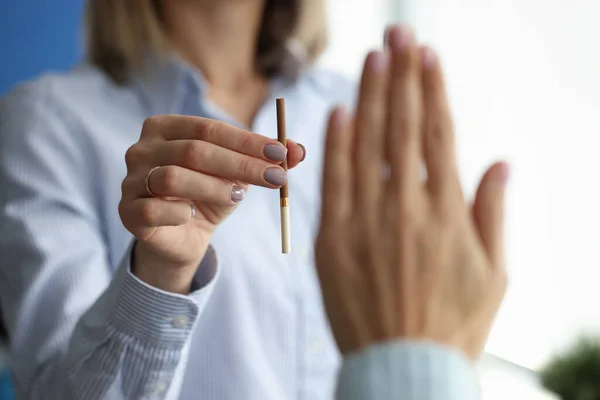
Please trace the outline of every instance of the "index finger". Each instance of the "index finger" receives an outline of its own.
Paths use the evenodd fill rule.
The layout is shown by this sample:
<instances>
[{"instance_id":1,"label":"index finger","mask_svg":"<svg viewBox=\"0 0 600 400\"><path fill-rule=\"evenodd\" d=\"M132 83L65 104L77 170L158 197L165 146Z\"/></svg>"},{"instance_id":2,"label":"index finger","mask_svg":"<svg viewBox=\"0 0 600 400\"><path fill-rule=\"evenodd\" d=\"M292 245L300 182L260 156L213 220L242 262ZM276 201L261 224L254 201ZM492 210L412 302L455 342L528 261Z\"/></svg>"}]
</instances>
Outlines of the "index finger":
<instances>
[{"instance_id":1,"label":"index finger","mask_svg":"<svg viewBox=\"0 0 600 400\"><path fill-rule=\"evenodd\" d=\"M145 121L143 131L151 132L167 140L202 140L233 151L253 157L280 164L286 158L288 149L276 140L220 121L199 117L176 115L152 116Z\"/></svg>"}]
</instances>

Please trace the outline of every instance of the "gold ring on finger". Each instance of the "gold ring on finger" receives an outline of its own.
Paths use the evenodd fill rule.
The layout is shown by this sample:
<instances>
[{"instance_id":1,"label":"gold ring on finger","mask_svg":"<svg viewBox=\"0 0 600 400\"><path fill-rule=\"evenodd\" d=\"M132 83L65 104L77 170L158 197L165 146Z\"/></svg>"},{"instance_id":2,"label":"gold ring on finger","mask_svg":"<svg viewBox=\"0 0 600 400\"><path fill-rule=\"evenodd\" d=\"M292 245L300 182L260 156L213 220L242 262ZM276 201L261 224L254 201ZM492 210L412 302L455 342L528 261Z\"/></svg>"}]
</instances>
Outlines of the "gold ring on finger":
<instances>
[{"instance_id":1,"label":"gold ring on finger","mask_svg":"<svg viewBox=\"0 0 600 400\"><path fill-rule=\"evenodd\" d=\"M156 198L157 196L151 190L149 184L150 178L153 172L154 172L162 166L156 166L149 170L149 171L146 177L145 182L145 187L147 192L150 196Z\"/></svg>"}]
</instances>

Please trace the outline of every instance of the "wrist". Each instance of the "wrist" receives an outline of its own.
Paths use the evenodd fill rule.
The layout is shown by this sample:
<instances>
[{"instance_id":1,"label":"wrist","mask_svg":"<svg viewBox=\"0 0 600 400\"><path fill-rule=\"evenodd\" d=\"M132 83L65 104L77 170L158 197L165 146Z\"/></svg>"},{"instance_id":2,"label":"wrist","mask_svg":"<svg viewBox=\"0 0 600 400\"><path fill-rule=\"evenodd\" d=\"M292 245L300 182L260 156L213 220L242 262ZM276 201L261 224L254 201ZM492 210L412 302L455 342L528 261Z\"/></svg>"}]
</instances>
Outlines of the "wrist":
<instances>
[{"instance_id":1,"label":"wrist","mask_svg":"<svg viewBox=\"0 0 600 400\"><path fill-rule=\"evenodd\" d=\"M190 293L193 280L205 252L200 257L197 261L183 265L174 266L165 260L155 254L142 243L136 242L132 251L131 268L131 272L138 278L146 284L167 292L186 295Z\"/></svg>"}]
</instances>

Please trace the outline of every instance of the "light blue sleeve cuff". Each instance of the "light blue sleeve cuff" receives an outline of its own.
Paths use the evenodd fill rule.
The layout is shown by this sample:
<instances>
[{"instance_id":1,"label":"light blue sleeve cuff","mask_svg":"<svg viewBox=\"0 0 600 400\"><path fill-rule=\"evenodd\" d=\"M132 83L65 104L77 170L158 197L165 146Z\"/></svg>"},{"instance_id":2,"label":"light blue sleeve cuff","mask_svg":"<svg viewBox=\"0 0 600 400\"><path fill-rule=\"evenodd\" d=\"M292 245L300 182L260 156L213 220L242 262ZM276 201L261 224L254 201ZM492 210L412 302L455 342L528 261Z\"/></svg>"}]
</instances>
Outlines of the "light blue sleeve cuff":
<instances>
[{"instance_id":1,"label":"light blue sleeve cuff","mask_svg":"<svg viewBox=\"0 0 600 400\"><path fill-rule=\"evenodd\" d=\"M374 345L362 351L348 355L344 359L338 382L337 399L342 400L478 400L481 396L474 365L458 351L441 345L427 342L398 340Z\"/></svg>"},{"instance_id":2,"label":"light blue sleeve cuff","mask_svg":"<svg viewBox=\"0 0 600 400\"><path fill-rule=\"evenodd\" d=\"M142 339L146 342L164 345L183 345L191 332L209 297L218 275L217 260L214 249L210 246L196 273L192 286L192 292L188 295L175 294L156 288L145 283L132 273L130 263L132 245L125 255L121 266L117 272L109 289L116 297L110 317L110 323L118 329L129 335Z\"/></svg>"}]
</instances>

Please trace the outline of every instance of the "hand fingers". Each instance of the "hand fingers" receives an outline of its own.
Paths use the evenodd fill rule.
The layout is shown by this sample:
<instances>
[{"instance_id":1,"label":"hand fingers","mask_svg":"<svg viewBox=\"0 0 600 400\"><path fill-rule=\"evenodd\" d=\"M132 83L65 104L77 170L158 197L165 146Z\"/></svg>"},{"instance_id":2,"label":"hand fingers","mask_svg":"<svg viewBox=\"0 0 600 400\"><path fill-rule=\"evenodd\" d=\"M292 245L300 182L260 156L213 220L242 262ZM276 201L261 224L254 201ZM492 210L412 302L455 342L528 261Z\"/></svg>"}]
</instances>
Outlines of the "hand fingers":
<instances>
[{"instance_id":1,"label":"hand fingers","mask_svg":"<svg viewBox=\"0 0 600 400\"><path fill-rule=\"evenodd\" d=\"M148 179L148 187L155 196L165 198L177 198L205 202L222 205L232 205L244 199L246 188L226 180L187 169L179 166L170 165L155 169ZM140 187L140 196L145 197L150 196L145 187ZM139 183L139 178L135 180Z\"/></svg>"},{"instance_id":2,"label":"hand fingers","mask_svg":"<svg viewBox=\"0 0 600 400\"><path fill-rule=\"evenodd\" d=\"M287 149L276 140L215 120L197 117L176 115L167 115L165 116L154 116L147 119L144 123L142 135L156 136L170 141L177 140L199 140L243 154L268 161L278 163L283 161L287 154Z\"/></svg>"},{"instance_id":3,"label":"hand fingers","mask_svg":"<svg viewBox=\"0 0 600 400\"><path fill-rule=\"evenodd\" d=\"M343 219L350 215L352 206L351 198L352 188L352 136L346 112L342 107L335 108L330 116L326 141L322 187L322 208L321 212L322 220L321 226L335 229Z\"/></svg>"},{"instance_id":4,"label":"hand fingers","mask_svg":"<svg viewBox=\"0 0 600 400\"><path fill-rule=\"evenodd\" d=\"M372 52L367 57L363 71L355 124L356 131L355 144L356 162L355 167L356 185L355 189L360 211L368 218L367 222L376 224L380 221L376 217L381 213L382 181L385 129L387 114L387 81L389 61L389 54L385 52Z\"/></svg>"},{"instance_id":5,"label":"hand fingers","mask_svg":"<svg viewBox=\"0 0 600 400\"><path fill-rule=\"evenodd\" d=\"M290 139L287 139L287 144L288 152L287 156L288 162L288 169L291 169L295 167L306 158L306 148L302 145Z\"/></svg>"},{"instance_id":6,"label":"hand fingers","mask_svg":"<svg viewBox=\"0 0 600 400\"><path fill-rule=\"evenodd\" d=\"M389 46L392 58L390 85L389 103L386 150L391 169L390 184L390 195L394 198L400 197L403 202L416 201L415 195L420 186L421 156L421 122L422 116L420 71L418 49L412 31L406 27L392 27L389 32Z\"/></svg>"},{"instance_id":7,"label":"hand fingers","mask_svg":"<svg viewBox=\"0 0 600 400\"><path fill-rule=\"evenodd\" d=\"M443 75L438 58L431 48L421 48L423 101L425 113L423 132L424 148L424 155L427 168L427 186L434 198L445 199L451 193L457 194L462 198L456 163L454 137L452 122Z\"/></svg>"},{"instance_id":8,"label":"hand fingers","mask_svg":"<svg viewBox=\"0 0 600 400\"><path fill-rule=\"evenodd\" d=\"M124 225L136 238L144 241L149 239L158 227L165 226L178 226L187 223L192 217L192 206L184 201L172 200L167 200L156 198L143 198L128 202L122 202L119 206L119 212Z\"/></svg>"},{"instance_id":9,"label":"hand fingers","mask_svg":"<svg viewBox=\"0 0 600 400\"><path fill-rule=\"evenodd\" d=\"M495 268L503 268L504 264L504 200L506 184L509 177L509 166L505 163L498 163L490 167L482 179L476 194L475 202L473 208L473 213L482 243L488 254L492 263Z\"/></svg>"},{"instance_id":10,"label":"hand fingers","mask_svg":"<svg viewBox=\"0 0 600 400\"><path fill-rule=\"evenodd\" d=\"M287 181L287 172L281 167L260 159L241 154L205 141L193 140L166 141L154 157L156 165L176 165L199 172L232 181L238 181L254 185L272 188L282 187Z\"/></svg>"},{"instance_id":11,"label":"hand fingers","mask_svg":"<svg viewBox=\"0 0 600 400\"><path fill-rule=\"evenodd\" d=\"M417 272L418 258L413 229L416 221L421 218L422 202L421 166L422 152L421 148L422 102L418 49L414 35L409 27L391 27L387 34L387 43L392 59L389 89L389 101L386 149L386 157L390 166L390 176L386 198L390 199L389 204L393 205L392 212L397 212L399 216L393 219L392 226L394 241L388 248L396 254L394 258L401 267L395 270L393 281L405 290L395 293L397 309L401 311L395 325L396 332L412 333L415 317L412 309L405 306L412 301L413 289L405 282L412 282Z\"/></svg>"},{"instance_id":12,"label":"hand fingers","mask_svg":"<svg viewBox=\"0 0 600 400\"><path fill-rule=\"evenodd\" d=\"M384 150L388 112L388 92L389 52L372 52L367 57L362 77L355 123L354 154L355 198L357 203L355 207L362 218L365 244L371 249L368 262L363 265L366 284L370 286L374 304L377 306L373 313L377 321L376 336L380 338L393 329L390 325L394 311L394 294L390 293L387 286L390 282L391 272L387 267L382 253L375 250L380 246L383 235L381 235L381 224L383 192L386 184L383 175L385 165Z\"/></svg>"}]
</instances>

